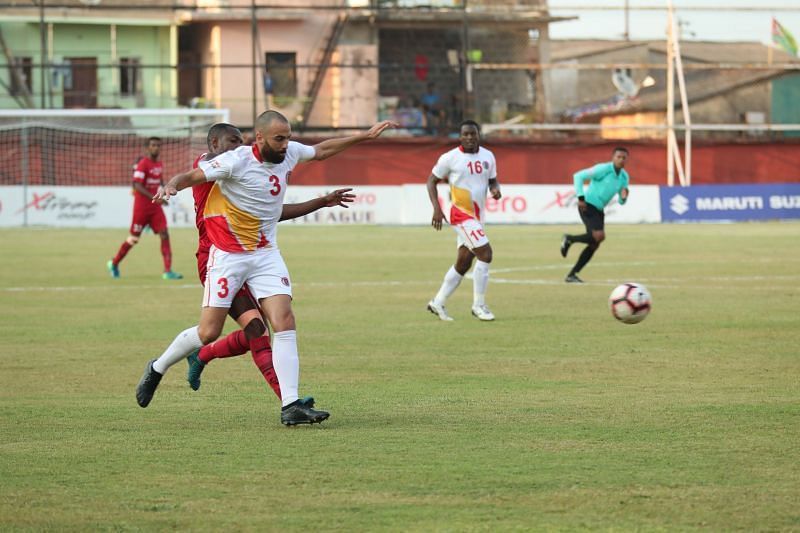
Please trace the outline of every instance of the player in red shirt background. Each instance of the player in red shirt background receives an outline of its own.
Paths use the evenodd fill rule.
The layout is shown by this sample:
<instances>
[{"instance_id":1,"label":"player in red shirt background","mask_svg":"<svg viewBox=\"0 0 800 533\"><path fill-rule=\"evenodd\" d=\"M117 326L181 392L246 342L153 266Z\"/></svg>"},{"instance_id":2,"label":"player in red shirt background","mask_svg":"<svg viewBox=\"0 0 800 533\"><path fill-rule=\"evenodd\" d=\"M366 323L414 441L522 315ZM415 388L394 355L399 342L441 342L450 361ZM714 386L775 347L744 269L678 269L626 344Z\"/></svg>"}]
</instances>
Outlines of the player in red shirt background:
<instances>
[{"instance_id":1,"label":"player in red shirt background","mask_svg":"<svg viewBox=\"0 0 800 533\"><path fill-rule=\"evenodd\" d=\"M151 201L163 181L163 163L158 160L162 142L159 137L149 137L145 144L146 155L137 162L133 174L133 187L134 203L130 234L122 244L114 258L108 261L107 266L110 275L114 278L120 278L119 264L133 246L137 244L144 228L148 225L161 239L161 252L164 266L163 279L182 279L182 275L171 270L172 257L166 219L162 206L167 202L161 201L155 203Z\"/></svg>"}]
</instances>

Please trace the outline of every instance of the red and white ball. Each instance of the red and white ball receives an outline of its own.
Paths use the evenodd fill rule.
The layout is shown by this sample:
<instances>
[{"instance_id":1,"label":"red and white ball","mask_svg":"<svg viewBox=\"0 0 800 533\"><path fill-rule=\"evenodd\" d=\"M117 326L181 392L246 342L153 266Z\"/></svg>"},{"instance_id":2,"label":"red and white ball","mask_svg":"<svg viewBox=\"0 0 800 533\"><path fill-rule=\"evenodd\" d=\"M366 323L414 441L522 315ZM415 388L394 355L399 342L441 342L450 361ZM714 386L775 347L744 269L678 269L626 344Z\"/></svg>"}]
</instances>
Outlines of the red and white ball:
<instances>
[{"instance_id":1,"label":"red and white ball","mask_svg":"<svg viewBox=\"0 0 800 533\"><path fill-rule=\"evenodd\" d=\"M613 316L618 320L627 324L635 324L644 320L648 315L652 307L652 298L647 288L640 284L636 283L625 283L616 287L612 292L609 298L609 307Z\"/></svg>"}]
</instances>

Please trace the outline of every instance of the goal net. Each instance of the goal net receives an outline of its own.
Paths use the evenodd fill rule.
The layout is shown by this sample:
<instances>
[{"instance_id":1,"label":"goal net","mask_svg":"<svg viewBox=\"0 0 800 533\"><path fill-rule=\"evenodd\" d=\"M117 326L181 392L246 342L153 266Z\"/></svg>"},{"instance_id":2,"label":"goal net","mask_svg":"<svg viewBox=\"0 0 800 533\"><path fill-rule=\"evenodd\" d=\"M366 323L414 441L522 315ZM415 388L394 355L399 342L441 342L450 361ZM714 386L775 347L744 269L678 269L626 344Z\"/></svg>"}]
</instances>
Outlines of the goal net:
<instances>
[{"instance_id":1,"label":"goal net","mask_svg":"<svg viewBox=\"0 0 800 533\"><path fill-rule=\"evenodd\" d=\"M209 127L214 123L228 121L228 109L147 109L125 110L0 110L0 186L31 185L68 186L123 186L131 183L133 165L144 155L144 145L149 136L162 138L161 160L167 177L189 169L194 159L206 150L206 137Z\"/></svg>"}]
</instances>

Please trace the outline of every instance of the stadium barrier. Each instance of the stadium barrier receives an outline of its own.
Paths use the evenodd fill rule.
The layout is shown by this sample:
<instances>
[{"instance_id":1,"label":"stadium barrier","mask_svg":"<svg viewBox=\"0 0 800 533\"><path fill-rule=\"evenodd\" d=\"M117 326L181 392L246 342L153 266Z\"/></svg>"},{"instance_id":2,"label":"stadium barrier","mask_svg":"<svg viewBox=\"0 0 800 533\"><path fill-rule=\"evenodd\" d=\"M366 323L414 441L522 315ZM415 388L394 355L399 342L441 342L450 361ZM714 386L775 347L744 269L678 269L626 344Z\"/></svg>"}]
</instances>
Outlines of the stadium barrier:
<instances>
[{"instance_id":1,"label":"stadium barrier","mask_svg":"<svg viewBox=\"0 0 800 533\"><path fill-rule=\"evenodd\" d=\"M30 225L64 227L122 228L129 226L133 199L130 187L70 187L37 185L25 187L20 186L0 187L0 226L15 227ZM291 222L297 224L355 224L428 225L431 219L431 209L425 184L410 184L393 186L355 186L356 199L349 209L324 209ZM503 196L500 200L486 199L486 221L491 224L547 224L580 223L573 188L567 185L508 185L503 187ZM607 222L612 223L656 223L660 221L658 186L633 186L630 202L622 209L614 202L607 208ZM187 190L180 193L165 209L170 227L191 227L195 224L192 193ZM285 199L287 203L301 202L324 194L339 186L291 186ZM446 212L450 211L447 186L439 186L439 198Z\"/></svg>"},{"instance_id":2,"label":"stadium barrier","mask_svg":"<svg viewBox=\"0 0 800 533\"><path fill-rule=\"evenodd\" d=\"M707 185L682 188L661 187L660 193L662 221L667 222L738 221L783 219L800 219L800 183L783 184L741 185Z\"/></svg>"},{"instance_id":3,"label":"stadium barrier","mask_svg":"<svg viewBox=\"0 0 800 533\"><path fill-rule=\"evenodd\" d=\"M694 221L726 221L780 219L800 219L800 183L779 185L703 186L669 188L650 185L632 185L630 198L625 206L619 206L615 200L606 208L606 222L611 223L648 223ZM63 227L123 228L129 226L133 200L131 189L127 187L70 187L37 185L0 187L0 227L40 226ZM425 184L409 184L392 186L355 186L356 199L349 209L324 209L289 223L297 224L351 224L426 225L430 223L431 211ZM486 199L486 219L489 224L580 224L573 187L567 185L505 185L501 200ZM195 218L191 192L187 190L180 193L166 209L170 227L193 227ZM301 202L322 195L339 186L291 186L285 199L287 203ZM447 213L449 209L447 186L439 186L439 198Z\"/></svg>"}]
</instances>

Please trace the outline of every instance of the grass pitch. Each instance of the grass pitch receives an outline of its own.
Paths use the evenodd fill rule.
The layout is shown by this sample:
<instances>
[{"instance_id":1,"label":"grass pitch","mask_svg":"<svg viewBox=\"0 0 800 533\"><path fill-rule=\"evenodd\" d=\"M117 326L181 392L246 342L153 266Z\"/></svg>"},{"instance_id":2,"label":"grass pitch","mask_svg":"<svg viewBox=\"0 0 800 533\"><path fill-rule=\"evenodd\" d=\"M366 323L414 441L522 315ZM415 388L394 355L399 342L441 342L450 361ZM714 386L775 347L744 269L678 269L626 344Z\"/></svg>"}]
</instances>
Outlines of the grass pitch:
<instances>
[{"instance_id":1,"label":"grass pitch","mask_svg":"<svg viewBox=\"0 0 800 533\"><path fill-rule=\"evenodd\" d=\"M187 277L177 282L161 280L157 238L148 234L122 264L122 279L110 280L104 267L125 236L125 230L0 229L0 530L232 530L283 531L732 530L800 530L800 290L800 224L610 226L606 242L582 274L587 285L567 285L561 281L582 247L576 244L566 261L557 253L561 232L579 227L489 227L495 254L488 301L498 321L482 324L469 315L473 283L467 278L447 306L456 322L442 323L424 309L455 256L454 234L423 228L281 226L279 242L293 276L301 363L301 393L311 393L333 416L321 426L286 429L279 424L279 405L248 356L210 363L199 392L189 390L183 364L170 370L148 409L137 407L133 391L147 360L159 354L179 331L197 322L201 295L194 265L195 232L172 230L175 268ZM654 310L644 323L630 327L613 321L605 300L616 283L643 282L653 292Z\"/></svg>"}]
</instances>

